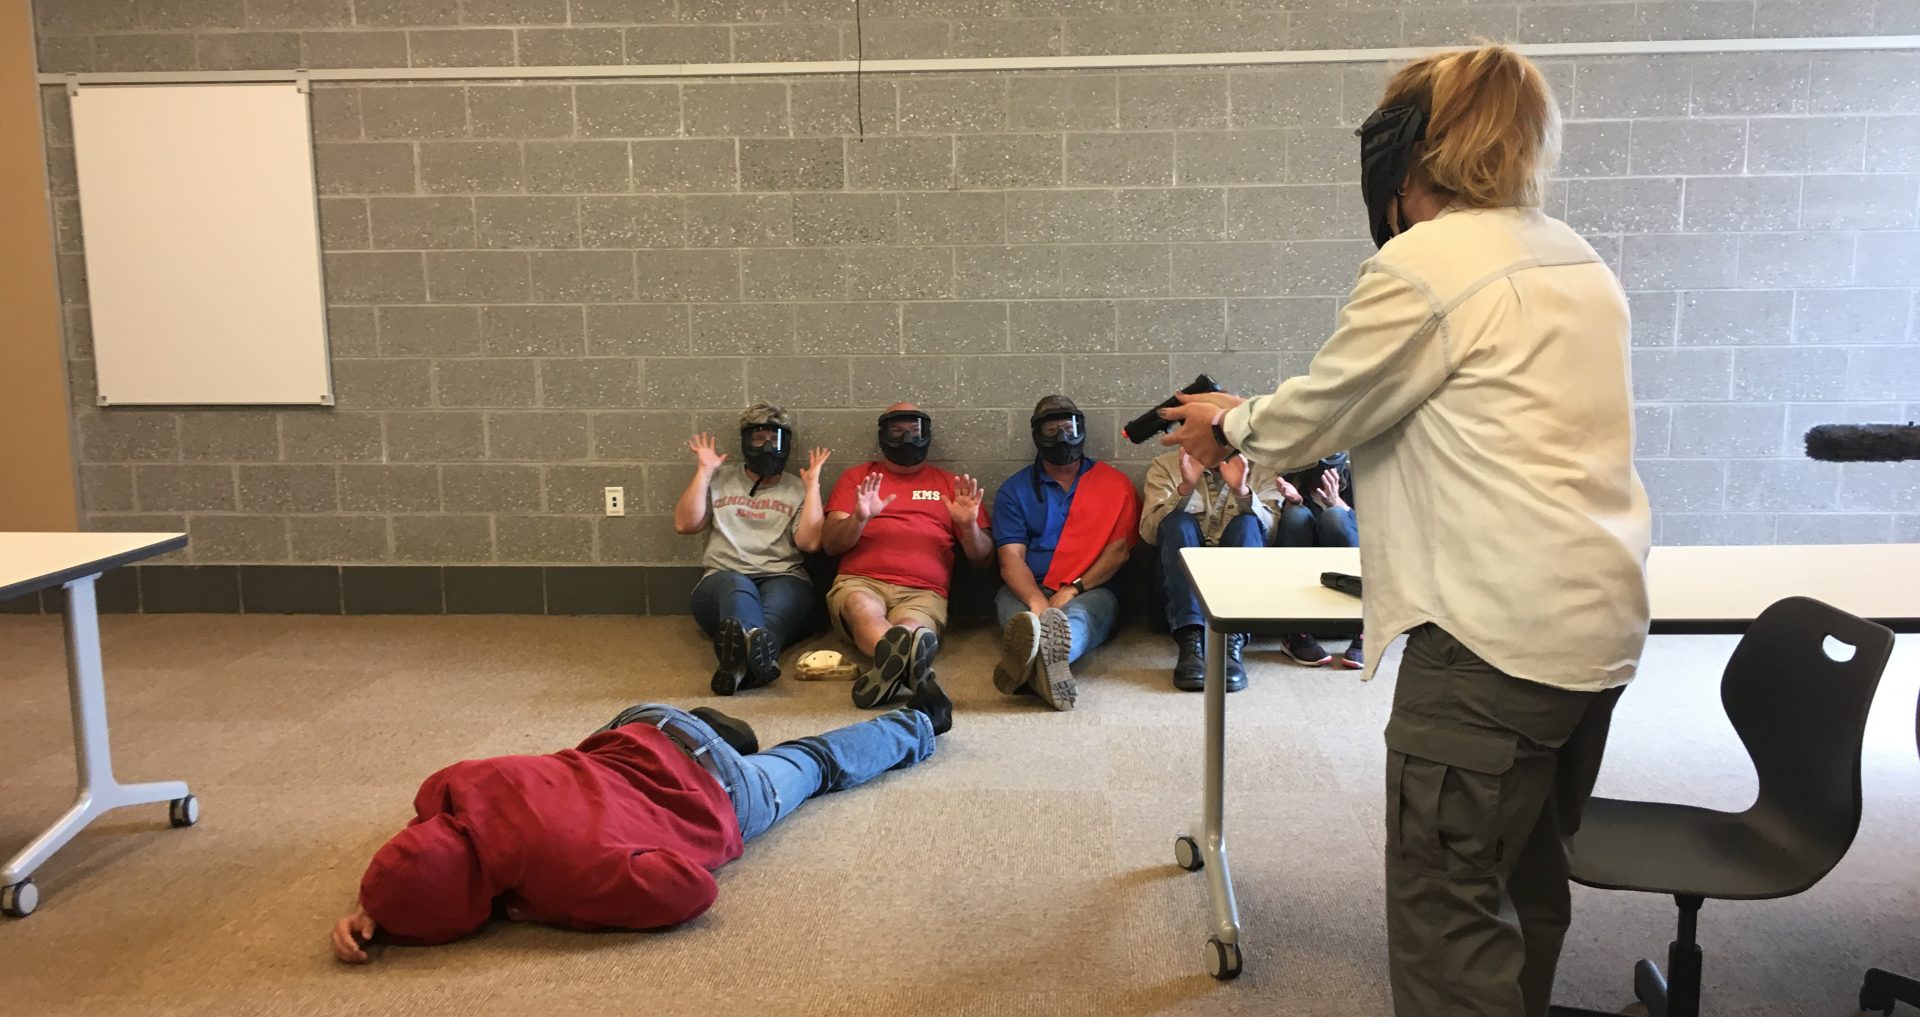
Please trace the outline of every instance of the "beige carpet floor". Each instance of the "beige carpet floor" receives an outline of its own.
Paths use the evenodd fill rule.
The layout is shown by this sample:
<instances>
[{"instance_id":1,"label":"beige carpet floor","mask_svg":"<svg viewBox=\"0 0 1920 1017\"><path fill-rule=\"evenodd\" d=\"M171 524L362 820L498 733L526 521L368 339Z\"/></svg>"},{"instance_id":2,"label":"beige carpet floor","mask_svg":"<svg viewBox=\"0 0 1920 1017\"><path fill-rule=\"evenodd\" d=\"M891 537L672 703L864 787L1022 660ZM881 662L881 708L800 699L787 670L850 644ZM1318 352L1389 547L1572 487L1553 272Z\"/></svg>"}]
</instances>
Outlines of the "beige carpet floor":
<instances>
[{"instance_id":1,"label":"beige carpet floor","mask_svg":"<svg viewBox=\"0 0 1920 1017\"><path fill-rule=\"evenodd\" d=\"M1246 939L1246 976L1226 985L1204 975L1205 881L1172 865L1171 838L1197 813L1201 700L1167 688L1172 646L1163 636L1131 632L1087 661L1078 711L1062 715L994 694L988 676L996 641L984 628L963 629L949 639L941 670L961 709L957 727L928 764L810 804L720 874L721 900L704 918L666 934L589 934L502 924L453 947L387 951L372 967L346 969L329 959L324 935L352 898L365 858L405 817L417 781L455 758L563 748L635 701L705 702L709 652L686 619L181 617L107 617L103 639L118 772L122 780L188 779L205 806L199 827L169 831L162 805L114 813L41 869L42 909L26 921L0 920L0 1014L706 1014L882 1015L1387 1014L1379 896L1381 728L1391 695L1392 669L1365 686L1349 672L1305 671L1257 650L1251 690L1231 699L1229 818ZM1813 892L1776 903L1709 904L1702 917L1710 1014L1851 1015L1860 971L1871 964L1920 971L1920 767L1912 738L1920 643L1907 636L1882 687L1865 754L1866 819L1849 859ZM1751 798L1754 778L1717 704L1716 685L1730 637L1658 637L1621 708L1601 792L1739 807ZM73 786L63 656L58 619L0 617L0 853L13 851L67 807ZM1631 962L1666 949L1673 913L1666 899L1581 891L1562 971L1561 998L1590 1005L1628 1003ZM787 681L727 703L773 740L856 720L846 686Z\"/></svg>"}]
</instances>

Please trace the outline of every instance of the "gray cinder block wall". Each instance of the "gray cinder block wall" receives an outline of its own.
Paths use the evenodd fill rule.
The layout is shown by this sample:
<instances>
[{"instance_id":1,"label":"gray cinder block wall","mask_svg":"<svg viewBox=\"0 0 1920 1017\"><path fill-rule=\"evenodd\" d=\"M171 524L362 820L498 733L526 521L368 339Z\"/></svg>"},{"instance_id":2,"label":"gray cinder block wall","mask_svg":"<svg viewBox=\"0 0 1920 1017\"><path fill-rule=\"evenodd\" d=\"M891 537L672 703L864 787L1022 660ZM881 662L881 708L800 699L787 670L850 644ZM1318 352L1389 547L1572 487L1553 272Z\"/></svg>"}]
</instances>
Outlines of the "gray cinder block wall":
<instances>
[{"instance_id":1,"label":"gray cinder block wall","mask_svg":"<svg viewBox=\"0 0 1920 1017\"><path fill-rule=\"evenodd\" d=\"M313 106L338 407L331 410L101 410L94 407L80 232L64 92L43 89L87 524L96 528L186 529L198 563L691 563L699 542L674 536L666 513L689 474L686 435L707 428L732 443L732 417L749 398L771 398L797 410L801 443L833 446L837 465L870 457L877 409L912 398L938 418L937 458L996 482L1028 457L1025 418L1036 396L1060 389L1089 409L1096 449L1138 473L1150 453L1119 441L1117 425L1202 369L1247 393L1303 370L1367 251L1351 131L1376 100L1382 66L867 76L858 108L850 77L316 85ZM1812 423L1920 417L1920 51L1560 59L1545 62L1570 122L1552 209L1591 237L1633 293L1641 461L1665 543L1920 540L1920 480L1910 468L1804 462L1797 436ZM829 0L44 0L36 5L43 71L812 60L853 53L852 3ZM868 58L1445 45L1484 35L1530 41L1920 33L1920 6L1908 0L1472 4L1367 2L1146 4L1130 0L873 0L858 39ZM626 487L627 517L601 516L601 488Z\"/></svg>"}]
</instances>

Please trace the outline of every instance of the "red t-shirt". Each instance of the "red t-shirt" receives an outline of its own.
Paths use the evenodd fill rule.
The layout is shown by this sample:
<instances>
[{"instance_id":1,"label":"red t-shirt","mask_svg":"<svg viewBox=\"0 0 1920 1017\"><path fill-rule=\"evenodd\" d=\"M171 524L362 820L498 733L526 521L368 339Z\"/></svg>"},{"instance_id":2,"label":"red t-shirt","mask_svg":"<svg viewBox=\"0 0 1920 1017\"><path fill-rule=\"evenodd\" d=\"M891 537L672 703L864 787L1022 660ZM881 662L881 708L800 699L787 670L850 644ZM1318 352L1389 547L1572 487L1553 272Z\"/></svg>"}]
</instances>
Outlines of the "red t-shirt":
<instances>
[{"instance_id":1,"label":"red t-shirt","mask_svg":"<svg viewBox=\"0 0 1920 1017\"><path fill-rule=\"evenodd\" d=\"M927 464L911 475L897 474L876 461L849 468L837 480L825 510L854 515L858 488L872 474L882 476L880 494L895 498L883 511L868 521L856 544L840 557L838 572L948 595L957 538L945 502L954 493L956 476L938 467ZM983 530L989 523L983 500L978 517Z\"/></svg>"}]
</instances>

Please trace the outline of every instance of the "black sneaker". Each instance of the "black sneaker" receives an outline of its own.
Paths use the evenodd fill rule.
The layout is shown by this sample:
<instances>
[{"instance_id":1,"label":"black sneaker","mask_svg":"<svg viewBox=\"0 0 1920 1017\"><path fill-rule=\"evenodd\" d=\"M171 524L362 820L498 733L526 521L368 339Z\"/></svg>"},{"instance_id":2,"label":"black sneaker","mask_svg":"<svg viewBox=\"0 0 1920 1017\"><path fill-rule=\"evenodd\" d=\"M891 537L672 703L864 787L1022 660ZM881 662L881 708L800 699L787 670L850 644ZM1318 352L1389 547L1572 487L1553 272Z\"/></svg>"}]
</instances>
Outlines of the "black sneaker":
<instances>
[{"instance_id":1,"label":"black sneaker","mask_svg":"<svg viewBox=\"0 0 1920 1017\"><path fill-rule=\"evenodd\" d=\"M713 729L729 746L742 755L750 755L759 752L759 743L756 734L747 722L708 707L700 707L687 711Z\"/></svg>"},{"instance_id":2,"label":"black sneaker","mask_svg":"<svg viewBox=\"0 0 1920 1017\"><path fill-rule=\"evenodd\" d=\"M1205 678L1204 629L1197 625L1188 625L1175 630L1173 636L1179 648L1179 656L1173 672L1173 684L1175 688L1184 691L1203 691Z\"/></svg>"},{"instance_id":3,"label":"black sneaker","mask_svg":"<svg viewBox=\"0 0 1920 1017\"><path fill-rule=\"evenodd\" d=\"M940 643L937 635L933 630L926 628L915 628L913 634L910 651L909 684L909 692L917 691L921 683L934 677L933 664L939 650Z\"/></svg>"},{"instance_id":4,"label":"black sneaker","mask_svg":"<svg viewBox=\"0 0 1920 1017\"><path fill-rule=\"evenodd\" d=\"M746 677L740 688L747 689L763 687L778 679L781 673L778 658L779 650L772 632L764 627L745 630Z\"/></svg>"},{"instance_id":5,"label":"black sneaker","mask_svg":"<svg viewBox=\"0 0 1920 1017\"><path fill-rule=\"evenodd\" d=\"M1365 665L1364 660L1363 636L1356 636L1340 657L1340 665L1349 669L1363 669Z\"/></svg>"},{"instance_id":6,"label":"black sneaker","mask_svg":"<svg viewBox=\"0 0 1920 1017\"><path fill-rule=\"evenodd\" d=\"M941 688L933 672L929 672L920 679L906 704L907 708L925 715L931 723L935 736L941 735L951 730L953 718L953 703Z\"/></svg>"},{"instance_id":7,"label":"black sneaker","mask_svg":"<svg viewBox=\"0 0 1920 1017\"><path fill-rule=\"evenodd\" d=\"M1226 691L1230 693L1245 690L1248 681L1243 659L1243 650L1248 638L1245 633L1231 633L1224 636L1226 651L1225 671L1226 679Z\"/></svg>"},{"instance_id":8,"label":"black sneaker","mask_svg":"<svg viewBox=\"0 0 1920 1017\"><path fill-rule=\"evenodd\" d=\"M711 692L720 696L732 696L740 689L747 676L749 664L749 642L747 632L738 619L730 617L722 620L714 636L713 646L717 664L710 683Z\"/></svg>"},{"instance_id":9,"label":"black sneaker","mask_svg":"<svg viewBox=\"0 0 1920 1017\"><path fill-rule=\"evenodd\" d=\"M885 632L875 647L873 665L856 680L852 688L852 703L863 709L873 709L892 699L912 678L914 630L896 625Z\"/></svg>"},{"instance_id":10,"label":"black sneaker","mask_svg":"<svg viewBox=\"0 0 1920 1017\"><path fill-rule=\"evenodd\" d=\"M1282 647L1287 656L1299 664L1309 667L1320 667L1332 661L1332 656L1317 639L1307 634L1297 634L1285 637L1282 641Z\"/></svg>"}]
</instances>

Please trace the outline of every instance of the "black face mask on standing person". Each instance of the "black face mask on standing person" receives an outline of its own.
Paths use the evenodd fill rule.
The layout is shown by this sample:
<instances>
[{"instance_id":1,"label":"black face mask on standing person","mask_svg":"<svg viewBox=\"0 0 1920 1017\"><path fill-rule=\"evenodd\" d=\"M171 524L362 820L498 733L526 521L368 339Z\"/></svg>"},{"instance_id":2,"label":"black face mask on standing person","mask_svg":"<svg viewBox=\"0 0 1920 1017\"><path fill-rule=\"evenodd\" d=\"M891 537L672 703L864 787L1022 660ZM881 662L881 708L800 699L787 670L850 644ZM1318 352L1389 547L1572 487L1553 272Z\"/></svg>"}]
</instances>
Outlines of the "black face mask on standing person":
<instances>
[{"instance_id":1,"label":"black face mask on standing person","mask_svg":"<svg viewBox=\"0 0 1920 1017\"><path fill-rule=\"evenodd\" d=\"M927 456L932 436L932 422L928 414L915 410L903 410L883 414L878 421L878 441L885 458L896 465L904 467L915 467L924 462Z\"/></svg>"},{"instance_id":2,"label":"black face mask on standing person","mask_svg":"<svg viewBox=\"0 0 1920 1017\"><path fill-rule=\"evenodd\" d=\"M1064 466L1078 461L1084 457L1085 427L1085 416L1077 411L1055 411L1030 418L1033 440L1041 458L1051 465Z\"/></svg>"},{"instance_id":3,"label":"black face mask on standing person","mask_svg":"<svg viewBox=\"0 0 1920 1017\"><path fill-rule=\"evenodd\" d=\"M792 442L792 431L784 426L769 424L742 426L740 434L743 461L747 468L763 479L777 478L784 470Z\"/></svg>"},{"instance_id":4,"label":"black face mask on standing person","mask_svg":"<svg viewBox=\"0 0 1920 1017\"><path fill-rule=\"evenodd\" d=\"M1411 164L1415 146L1424 139L1428 115L1418 104L1408 102L1382 107L1374 112L1355 133L1361 140L1361 183L1372 237L1378 247L1382 247L1400 231L1393 223L1393 206L1401 191Z\"/></svg>"}]
</instances>

